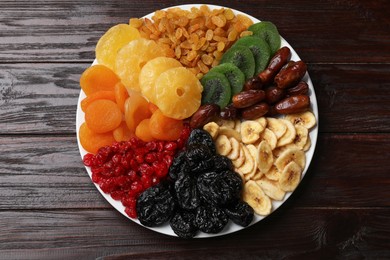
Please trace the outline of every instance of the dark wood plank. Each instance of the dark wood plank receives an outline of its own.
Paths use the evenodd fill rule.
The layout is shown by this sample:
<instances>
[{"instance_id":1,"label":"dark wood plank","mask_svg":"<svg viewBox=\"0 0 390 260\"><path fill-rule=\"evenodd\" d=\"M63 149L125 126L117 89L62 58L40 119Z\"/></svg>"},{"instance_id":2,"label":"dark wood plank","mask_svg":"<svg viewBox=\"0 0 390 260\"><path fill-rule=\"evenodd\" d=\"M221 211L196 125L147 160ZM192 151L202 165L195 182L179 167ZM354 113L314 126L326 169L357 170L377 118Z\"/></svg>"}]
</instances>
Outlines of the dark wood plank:
<instances>
[{"instance_id":1,"label":"dark wood plank","mask_svg":"<svg viewBox=\"0 0 390 260\"><path fill-rule=\"evenodd\" d=\"M7 126L0 128L0 134L63 133L71 134L75 133L75 119L78 97L80 88L79 79L82 73L90 64L32 64L21 64L11 65L0 65L0 122ZM390 103L390 79L389 75L390 65L386 64L364 65L347 65L309 64L309 72L312 78L318 101L320 117L320 132L387 132L390 128L390 106L385 105Z\"/></svg>"},{"instance_id":2,"label":"dark wood plank","mask_svg":"<svg viewBox=\"0 0 390 260\"><path fill-rule=\"evenodd\" d=\"M385 0L368 1L350 0L334 0L318 1L302 0L291 2L281 1L232 1L225 5L247 13L260 19L273 21L278 27L281 33L293 46L305 61L312 63L353 63L357 62L366 63L380 62L387 63L390 57L389 33L389 24L390 2ZM178 1L140 1L130 3L116 0L107 2L96 1L1 1L0 26L1 37L0 54L0 62L48 61L52 62L67 61L78 61L91 62L94 58L94 46L101 35L110 27L119 23L126 23L130 17L141 17L153 11L170 6L177 5ZM221 4L220 1L210 1L211 4ZM192 1L192 3L201 3L201 1Z\"/></svg>"},{"instance_id":3,"label":"dark wood plank","mask_svg":"<svg viewBox=\"0 0 390 260\"><path fill-rule=\"evenodd\" d=\"M2 137L0 143L0 209L50 209L73 208L111 208L96 189L89 178L82 164L75 137L14 137L10 138ZM302 183L289 200L296 207L320 206L325 207L390 207L389 196L390 192L389 177L390 167L388 155L385 151L390 151L390 133L385 134L367 134L363 135L351 134L324 134L320 136L313 161Z\"/></svg>"},{"instance_id":4,"label":"dark wood plank","mask_svg":"<svg viewBox=\"0 0 390 260\"><path fill-rule=\"evenodd\" d=\"M0 211L0 225L2 229L0 252L0 259L44 259L63 258L94 259L100 257L104 259L165 259L169 258L192 259L210 259L221 258L225 259L252 258L325 259L339 258L368 259L389 258L388 241L390 233L390 209L362 209L348 208L344 209L310 208L291 208L285 207L283 212L277 212L259 223L239 232L217 238L185 240L156 233L146 229L132 222L115 212L103 210L31 211Z\"/></svg>"}]
</instances>

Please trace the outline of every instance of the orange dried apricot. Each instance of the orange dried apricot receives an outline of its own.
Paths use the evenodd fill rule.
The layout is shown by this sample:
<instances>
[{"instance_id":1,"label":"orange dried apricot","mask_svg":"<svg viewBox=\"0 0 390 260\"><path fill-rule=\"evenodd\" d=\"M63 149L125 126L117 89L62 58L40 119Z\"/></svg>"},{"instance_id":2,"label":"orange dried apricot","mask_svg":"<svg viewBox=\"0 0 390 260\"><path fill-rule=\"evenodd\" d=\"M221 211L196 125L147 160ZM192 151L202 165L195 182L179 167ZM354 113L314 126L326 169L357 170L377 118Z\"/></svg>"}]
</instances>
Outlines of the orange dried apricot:
<instances>
[{"instance_id":1,"label":"orange dried apricot","mask_svg":"<svg viewBox=\"0 0 390 260\"><path fill-rule=\"evenodd\" d=\"M107 100L101 99L102 100L97 100L91 103L87 108L85 114L85 121L87 125L93 132L98 133L105 133L113 130L119 126L122 120L122 114L117 104L111 100Z\"/></svg>"},{"instance_id":2,"label":"orange dried apricot","mask_svg":"<svg viewBox=\"0 0 390 260\"><path fill-rule=\"evenodd\" d=\"M85 98L81 101L81 108L83 112L85 112L87 107L93 102L100 99L104 99L113 101L117 101L115 99L115 95L114 91L98 91L91 94Z\"/></svg>"},{"instance_id":3,"label":"orange dried apricot","mask_svg":"<svg viewBox=\"0 0 390 260\"><path fill-rule=\"evenodd\" d=\"M103 133L103 134L96 133L90 130L85 122L80 126L79 133L79 138L81 146L88 152L91 153L96 154L99 148L109 145L110 145L115 142L112 132Z\"/></svg>"},{"instance_id":4,"label":"orange dried apricot","mask_svg":"<svg viewBox=\"0 0 390 260\"><path fill-rule=\"evenodd\" d=\"M130 131L135 132L137 125L143 120L150 117L152 113L150 112L149 107L149 102L139 93L135 91L130 90L129 95L130 97L126 100L125 105L125 120L128 127Z\"/></svg>"},{"instance_id":5,"label":"orange dried apricot","mask_svg":"<svg viewBox=\"0 0 390 260\"><path fill-rule=\"evenodd\" d=\"M177 120L166 116L160 111L162 110L156 110L153 114L150 119L149 126L150 132L153 137L159 140L164 140L171 141L175 140L179 138L182 130L183 128L183 121L181 120Z\"/></svg>"},{"instance_id":6,"label":"orange dried apricot","mask_svg":"<svg viewBox=\"0 0 390 260\"><path fill-rule=\"evenodd\" d=\"M152 136L149 124L150 123L150 119L148 118L141 121L136 128L136 130L135 135L140 139L145 142L149 142L154 140L156 139Z\"/></svg>"},{"instance_id":7,"label":"orange dried apricot","mask_svg":"<svg viewBox=\"0 0 390 260\"><path fill-rule=\"evenodd\" d=\"M126 99L129 97L128 91L127 90L125 86L120 82L118 82L115 86L114 90L115 94L115 99L117 104L123 113L125 112L125 107L124 109Z\"/></svg>"},{"instance_id":8,"label":"orange dried apricot","mask_svg":"<svg viewBox=\"0 0 390 260\"><path fill-rule=\"evenodd\" d=\"M80 85L82 89L87 96L95 92L103 90L108 90L113 91L116 84L120 79L112 70L107 67L103 65L93 65L85 70L82 74L80 80Z\"/></svg>"},{"instance_id":9,"label":"orange dried apricot","mask_svg":"<svg viewBox=\"0 0 390 260\"><path fill-rule=\"evenodd\" d=\"M114 130L113 129L113 133L114 139L118 142L131 140L130 139L135 136L135 134L129 130L125 121L121 121L123 122Z\"/></svg>"}]
</instances>

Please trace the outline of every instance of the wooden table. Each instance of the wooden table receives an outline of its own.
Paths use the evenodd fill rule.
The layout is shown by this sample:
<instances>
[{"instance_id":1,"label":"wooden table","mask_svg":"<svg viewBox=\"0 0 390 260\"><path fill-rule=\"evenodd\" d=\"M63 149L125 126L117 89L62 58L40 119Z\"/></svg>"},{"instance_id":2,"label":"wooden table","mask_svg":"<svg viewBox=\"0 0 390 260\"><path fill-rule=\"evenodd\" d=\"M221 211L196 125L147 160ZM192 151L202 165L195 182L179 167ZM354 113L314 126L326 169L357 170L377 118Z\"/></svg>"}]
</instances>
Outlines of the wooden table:
<instances>
[{"instance_id":1,"label":"wooden table","mask_svg":"<svg viewBox=\"0 0 390 260\"><path fill-rule=\"evenodd\" d=\"M0 259L91 259L96 258L119 259L136 258L159 259L173 258L232 259L244 258L331 259L390 259L390 253L390 2L386 0L361 1L355 0L225 1L223 5L240 10L260 19L273 21L278 27L281 34L295 49L308 66L318 99L320 120L319 137L313 161L301 185L285 204L265 220L243 231L217 238L185 240L156 233L133 223L116 211L96 190L82 164L76 141L75 116L80 87L78 83L80 75L93 61L96 42L108 28L118 23L126 23L130 17L140 17L155 10L178 4L178 1L32 1L10 1L0 0Z\"/></svg>"}]
</instances>

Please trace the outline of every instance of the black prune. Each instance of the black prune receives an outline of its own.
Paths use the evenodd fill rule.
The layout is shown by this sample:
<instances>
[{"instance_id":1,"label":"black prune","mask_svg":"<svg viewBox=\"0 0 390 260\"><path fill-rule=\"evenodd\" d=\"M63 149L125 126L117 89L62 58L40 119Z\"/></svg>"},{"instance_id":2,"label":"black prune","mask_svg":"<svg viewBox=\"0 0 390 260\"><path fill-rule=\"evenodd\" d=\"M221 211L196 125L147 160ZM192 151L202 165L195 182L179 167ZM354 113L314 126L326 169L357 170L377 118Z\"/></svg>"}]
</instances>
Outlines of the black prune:
<instances>
[{"instance_id":1,"label":"black prune","mask_svg":"<svg viewBox=\"0 0 390 260\"><path fill-rule=\"evenodd\" d=\"M219 172L220 171L229 170L233 171L234 169L233 163L232 162L228 157L220 155L215 155L214 157L213 155L214 167L215 171Z\"/></svg>"},{"instance_id":2,"label":"black prune","mask_svg":"<svg viewBox=\"0 0 390 260\"><path fill-rule=\"evenodd\" d=\"M152 227L157 226L166 222L170 219L174 211L175 207L175 202L173 197L170 191L170 183L160 183L147 189L138 197L136 207L138 218L141 223L146 226Z\"/></svg>"},{"instance_id":3,"label":"black prune","mask_svg":"<svg viewBox=\"0 0 390 260\"><path fill-rule=\"evenodd\" d=\"M237 224L244 227L248 226L252 221L254 216L254 212L253 208L243 201L237 201L236 203L232 204L225 208L225 212L232 221Z\"/></svg>"},{"instance_id":4,"label":"black prune","mask_svg":"<svg viewBox=\"0 0 390 260\"><path fill-rule=\"evenodd\" d=\"M195 129L193 130L192 130L190 135L187 141L187 147L192 144L196 143L200 143L205 145L209 148L212 153L216 153L216 148L213 140L210 134L206 131L202 129Z\"/></svg>"},{"instance_id":5,"label":"black prune","mask_svg":"<svg viewBox=\"0 0 390 260\"><path fill-rule=\"evenodd\" d=\"M198 190L203 200L203 201L214 204L219 206L223 206L231 203L235 201L240 198L240 194L242 190L242 180L240 176L236 173L230 170L226 170L221 172L209 172L199 175L197 184Z\"/></svg>"},{"instance_id":6,"label":"black prune","mask_svg":"<svg viewBox=\"0 0 390 260\"><path fill-rule=\"evenodd\" d=\"M224 211L217 207L210 204L211 205L203 205L197 208L196 213L196 224L200 230L206 233L218 233L223 230L224 226L225 227L229 220L227 215Z\"/></svg>"},{"instance_id":7,"label":"black prune","mask_svg":"<svg viewBox=\"0 0 390 260\"><path fill-rule=\"evenodd\" d=\"M213 155L209 148L205 145L200 143L195 143L188 146L187 149L186 153L187 161L192 172L198 173L206 171L214 167L214 162L212 159Z\"/></svg>"},{"instance_id":8,"label":"black prune","mask_svg":"<svg viewBox=\"0 0 390 260\"><path fill-rule=\"evenodd\" d=\"M200 205L201 201L197 188L196 179L190 175L188 174L183 174L185 173L179 175L179 177L175 182L174 187L178 205L182 208L184 209L188 209L189 210L194 209Z\"/></svg>"},{"instance_id":9,"label":"black prune","mask_svg":"<svg viewBox=\"0 0 390 260\"><path fill-rule=\"evenodd\" d=\"M184 151L182 151L174 158L170 167L169 168L169 177L173 180L177 180L179 174L184 173L190 172L188 163L186 159L186 152Z\"/></svg>"},{"instance_id":10,"label":"black prune","mask_svg":"<svg viewBox=\"0 0 390 260\"><path fill-rule=\"evenodd\" d=\"M194 237L197 233L198 229L195 222L195 213L183 210L177 210L175 214L173 216L170 221L170 225L175 234L176 234L180 237L185 238L190 238Z\"/></svg>"}]
</instances>

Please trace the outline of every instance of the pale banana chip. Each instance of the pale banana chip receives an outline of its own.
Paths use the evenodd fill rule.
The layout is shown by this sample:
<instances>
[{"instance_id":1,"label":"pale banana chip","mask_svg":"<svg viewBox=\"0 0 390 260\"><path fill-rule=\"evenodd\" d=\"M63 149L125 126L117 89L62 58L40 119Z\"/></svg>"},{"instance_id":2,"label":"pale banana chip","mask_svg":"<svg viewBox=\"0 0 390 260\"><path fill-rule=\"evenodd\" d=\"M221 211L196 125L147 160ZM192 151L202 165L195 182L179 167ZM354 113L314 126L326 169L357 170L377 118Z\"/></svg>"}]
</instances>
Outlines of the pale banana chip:
<instances>
[{"instance_id":1,"label":"pale banana chip","mask_svg":"<svg viewBox=\"0 0 390 260\"><path fill-rule=\"evenodd\" d=\"M311 145L311 139L309 134L307 137L307 139L306 143L303 148L304 151L308 151L310 149Z\"/></svg>"},{"instance_id":2,"label":"pale banana chip","mask_svg":"<svg viewBox=\"0 0 390 260\"><path fill-rule=\"evenodd\" d=\"M274 181L278 181L280 179L281 173L276 167L277 166L273 165L272 166L268 172L264 173L264 176L269 179Z\"/></svg>"},{"instance_id":3,"label":"pale banana chip","mask_svg":"<svg viewBox=\"0 0 390 260\"><path fill-rule=\"evenodd\" d=\"M231 137L235 138L236 140L240 142L242 141L241 136L241 134L235 130L234 129L223 126L222 125L219 129L219 134L221 135L225 135L230 138Z\"/></svg>"},{"instance_id":4,"label":"pale banana chip","mask_svg":"<svg viewBox=\"0 0 390 260\"><path fill-rule=\"evenodd\" d=\"M284 167L283 171L279 180L279 187L283 190L288 192L289 191L294 191L295 189L298 185L300 181L301 177L302 169L295 161L291 161Z\"/></svg>"},{"instance_id":5,"label":"pale banana chip","mask_svg":"<svg viewBox=\"0 0 390 260\"><path fill-rule=\"evenodd\" d=\"M248 121L243 121L241 124L241 129L240 133L241 133L242 142L245 144L251 144L256 142L260 137L261 132L264 130L264 129L261 124L255 121L251 120L246 120Z\"/></svg>"},{"instance_id":6,"label":"pale banana chip","mask_svg":"<svg viewBox=\"0 0 390 260\"><path fill-rule=\"evenodd\" d=\"M263 140L267 141L267 142L270 146L273 151L276 148L277 142L278 141L276 135L272 131L267 128L265 128L260 137L258 144Z\"/></svg>"},{"instance_id":7,"label":"pale banana chip","mask_svg":"<svg viewBox=\"0 0 390 260\"><path fill-rule=\"evenodd\" d=\"M245 179L248 180L252 179L255 175L258 170L257 165L257 159L256 161L257 153L257 149L254 145L250 144L246 146L249 152L252 157L254 162L254 166L251 172L245 175Z\"/></svg>"},{"instance_id":8,"label":"pale banana chip","mask_svg":"<svg viewBox=\"0 0 390 260\"><path fill-rule=\"evenodd\" d=\"M267 128L271 130L276 135L277 139L278 139L284 135L284 134L287 130L287 126L280 120L276 118L272 118L268 117L267 120Z\"/></svg>"},{"instance_id":9,"label":"pale banana chip","mask_svg":"<svg viewBox=\"0 0 390 260\"><path fill-rule=\"evenodd\" d=\"M284 119L280 119L286 126L286 132L278 139L277 146L278 147L284 146L293 142L296 136L296 130L293 124L289 121Z\"/></svg>"},{"instance_id":10,"label":"pale banana chip","mask_svg":"<svg viewBox=\"0 0 390 260\"><path fill-rule=\"evenodd\" d=\"M261 117L255 120L256 121L261 124L263 128L266 128L267 124L267 119L265 117Z\"/></svg>"},{"instance_id":11,"label":"pale banana chip","mask_svg":"<svg viewBox=\"0 0 390 260\"><path fill-rule=\"evenodd\" d=\"M304 169L306 160L305 153L297 148L287 148L286 150L281 153L279 157L275 160L274 164L275 164L279 171L283 172L283 171L287 164L288 164L292 161L296 162L302 169Z\"/></svg>"},{"instance_id":12,"label":"pale banana chip","mask_svg":"<svg viewBox=\"0 0 390 260\"><path fill-rule=\"evenodd\" d=\"M252 207L256 214L261 215L269 215L271 212L272 208L272 204L270 198L266 196L264 192L257 183L249 179L249 181L245 183L243 191L243 200L249 204Z\"/></svg>"},{"instance_id":13,"label":"pale banana chip","mask_svg":"<svg viewBox=\"0 0 390 260\"><path fill-rule=\"evenodd\" d=\"M226 156L231 160L235 160L239 157L241 148L240 145L239 141L232 137L230 137L229 140L231 144L232 149L230 153Z\"/></svg>"},{"instance_id":14,"label":"pale banana chip","mask_svg":"<svg viewBox=\"0 0 390 260\"><path fill-rule=\"evenodd\" d=\"M298 125L295 126L296 132L296 136L294 140L293 139L293 144L300 148L302 150L304 150L304 147L307 142L308 136L308 129L302 126Z\"/></svg>"},{"instance_id":15,"label":"pale banana chip","mask_svg":"<svg viewBox=\"0 0 390 260\"><path fill-rule=\"evenodd\" d=\"M316 119L314 115L311 111L306 111L299 113L286 115L285 119L289 120L291 122L295 125L300 125L305 127L308 129L310 129L315 126L316 122Z\"/></svg>"},{"instance_id":16,"label":"pale banana chip","mask_svg":"<svg viewBox=\"0 0 390 260\"><path fill-rule=\"evenodd\" d=\"M258 152L257 161L258 169L263 173L265 173L269 171L269 170L272 166L274 161L273 156L273 154L270 146L266 141L262 141L258 147Z\"/></svg>"},{"instance_id":17,"label":"pale banana chip","mask_svg":"<svg viewBox=\"0 0 390 260\"><path fill-rule=\"evenodd\" d=\"M239 155L237 159L233 160L232 159L233 166L234 164L235 169L237 169L242 166L245 161L245 153L243 149L242 148L243 144L241 143L239 143Z\"/></svg>"},{"instance_id":18,"label":"pale banana chip","mask_svg":"<svg viewBox=\"0 0 390 260\"><path fill-rule=\"evenodd\" d=\"M203 126L204 127L202 128L206 131L212 136L213 140L217 140L216 139L218 135L219 127L217 123L213 122L210 122Z\"/></svg>"},{"instance_id":19,"label":"pale banana chip","mask_svg":"<svg viewBox=\"0 0 390 260\"><path fill-rule=\"evenodd\" d=\"M244 152L245 159L243 164L237 169L244 174L248 174L251 173L254 167L254 159L250 153L246 145L242 144L241 147Z\"/></svg>"},{"instance_id":20,"label":"pale banana chip","mask_svg":"<svg viewBox=\"0 0 390 260\"><path fill-rule=\"evenodd\" d=\"M262 189L267 196L274 200L283 200L285 193L286 192L281 189L280 189L278 181L269 180L269 179L264 176L264 177L259 180L256 181L256 182Z\"/></svg>"},{"instance_id":21,"label":"pale banana chip","mask_svg":"<svg viewBox=\"0 0 390 260\"><path fill-rule=\"evenodd\" d=\"M223 135L219 135L216 140L215 143L217 152L221 155L225 156L229 154L231 152L232 148L230 141L227 136Z\"/></svg>"},{"instance_id":22,"label":"pale banana chip","mask_svg":"<svg viewBox=\"0 0 390 260\"><path fill-rule=\"evenodd\" d=\"M241 129L241 120L237 119L233 122L235 122L235 125L234 130L235 130L240 133Z\"/></svg>"}]
</instances>

